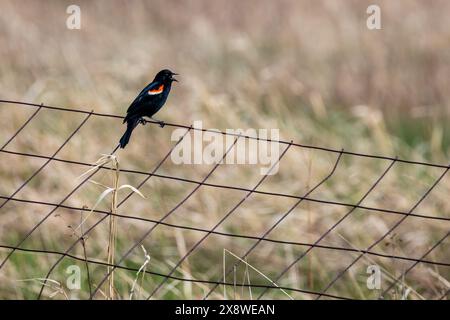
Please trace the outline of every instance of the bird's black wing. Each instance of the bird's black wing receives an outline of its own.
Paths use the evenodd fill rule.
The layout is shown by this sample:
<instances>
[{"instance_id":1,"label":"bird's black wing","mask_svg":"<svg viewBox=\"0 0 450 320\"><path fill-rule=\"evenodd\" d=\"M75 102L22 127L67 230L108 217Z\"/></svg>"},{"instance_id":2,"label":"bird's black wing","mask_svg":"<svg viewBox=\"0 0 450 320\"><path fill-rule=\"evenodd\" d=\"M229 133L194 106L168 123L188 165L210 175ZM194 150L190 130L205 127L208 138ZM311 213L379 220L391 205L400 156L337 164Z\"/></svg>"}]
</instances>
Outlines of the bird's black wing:
<instances>
[{"instance_id":1,"label":"bird's black wing","mask_svg":"<svg viewBox=\"0 0 450 320\"><path fill-rule=\"evenodd\" d=\"M128 117L134 114L138 113L139 109L142 105L144 103L148 103L155 98L155 95L157 95L159 91L157 91L161 88L162 84L158 82L152 82L145 87L130 105L127 110L127 117Z\"/></svg>"}]
</instances>

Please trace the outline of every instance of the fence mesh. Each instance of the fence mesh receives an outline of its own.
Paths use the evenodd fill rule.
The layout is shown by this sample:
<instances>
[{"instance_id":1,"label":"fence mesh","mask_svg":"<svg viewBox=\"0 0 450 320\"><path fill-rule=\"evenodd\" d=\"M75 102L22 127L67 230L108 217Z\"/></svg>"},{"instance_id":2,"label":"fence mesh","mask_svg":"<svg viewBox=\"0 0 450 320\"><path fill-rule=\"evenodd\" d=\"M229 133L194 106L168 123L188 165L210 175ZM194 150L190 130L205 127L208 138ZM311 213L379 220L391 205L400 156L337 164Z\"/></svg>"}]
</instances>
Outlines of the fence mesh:
<instances>
[{"instance_id":1,"label":"fence mesh","mask_svg":"<svg viewBox=\"0 0 450 320\"><path fill-rule=\"evenodd\" d=\"M87 265L107 267L107 271L93 283L89 280L90 298L96 297L115 270L142 271L127 260L162 226L174 232L179 231L196 233L193 243L184 248L165 273L147 270L143 272L152 276L155 282L145 299L158 298L162 288L171 286L170 281L186 282L204 285L203 294L197 298L207 299L218 293L220 286L237 288L236 270L243 265L248 266L246 262L264 243L276 246L290 246L295 248L283 267L270 272L270 281L248 283L244 286L257 290L256 299L266 298L269 291L297 293L296 298L319 299L323 297L334 299L350 299L356 297L339 294L339 289L330 292L358 261L368 257L409 264L400 268L379 291L379 297L384 297L393 288L406 283L406 276L414 272L417 266L426 266L442 275L441 281L448 284L450 262L445 261L445 254L434 255L438 250L445 253L450 220L448 213L432 214L417 212L418 208L442 182L448 173L449 165L403 159L300 144L290 141L278 141L252 136L232 134L234 141L223 154L223 159L241 138L281 143L283 148L276 165L293 149L319 150L333 156L333 164L321 180L301 194L284 193L261 188L270 175L263 175L250 187L210 182L222 162L214 164L202 179L193 179L167 174L160 170L168 160L176 145L193 131L211 132L222 135L230 135L230 133L198 128L174 123L166 123L166 128L179 128L186 131L179 141L172 144L150 171L120 168L120 172L141 179L135 186L139 190L153 178L159 178L175 183L182 183L191 190L158 219L114 212L91 207L70 205L68 200L76 197L79 190L99 172L111 172L115 170L111 165L97 165L77 159L69 159L61 155L65 146L94 118L123 119L117 115L14 101L0 100L3 109L21 106L35 108L33 112L19 128L8 137L0 149L0 153L26 159L38 159L44 162L35 169L9 194L0 195L1 200L0 210L10 203L26 204L45 208L45 213L31 229L23 230L14 243L4 243L0 245L5 255L0 260L0 273L17 253L22 252L38 255L54 256L55 260L42 278L38 298L42 297L45 289L55 270L67 258L83 262ZM362 204L385 179L397 165L412 166L440 171L406 211ZM76 127L50 155L7 149L25 128L36 120L36 115L52 110L84 116ZM333 178L344 160L343 156L379 160L385 163L383 170L373 179L361 197L352 201L331 200L312 196L314 192ZM144 224L144 231L110 263L87 255L83 257L72 253L73 249L81 245L110 216L117 217L120 224ZM32 235L54 215L58 209L88 213L92 211L101 218L78 234L65 249L55 251L44 248L37 249L25 246ZM216 280L183 277L180 266L213 235L235 241L246 240L248 245L231 265L222 267L222 260L216 262ZM234 191L240 194L235 203L208 228L202 227L201 222L193 226L170 222L170 217L201 189L206 187L215 189L219 192ZM291 216L302 203L339 208L343 213L311 242L293 240L289 238L270 237L275 229ZM221 228L225 222L233 219L237 211L253 196L270 197L273 201L284 200L291 201L291 206L283 212L276 215L259 235L247 234ZM59 163L85 171L91 169L73 188L61 194L55 190L57 201L44 200L45 194L36 199L20 196L21 191L34 180L50 163ZM328 275L320 290L303 289L297 286L284 286L279 284L313 252L318 250L325 250L339 257L345 255L345 260L338 270L327 271ZM340 226L354 219L356 210L387 216L387 227L364 247L344 246L325 240ZM376 250L381 243L395 235L397 230L407 221L413 219L418 230L424 225L439 225L444 232L434 236L434 243L429 243L425 251L407 255ZM146 202L131 192L117 204L118 209L131 200ZM447 299L449 287L443 287L429 298ZM110 154L114 154L119 147L112 146ZM278 181L279 190L283 190L283 181ZM365 232L361 227L354 232ZM22 215L18 210L14 215ZM158 122L147 121L154 125Z\"/></svg>"}]
</instances>

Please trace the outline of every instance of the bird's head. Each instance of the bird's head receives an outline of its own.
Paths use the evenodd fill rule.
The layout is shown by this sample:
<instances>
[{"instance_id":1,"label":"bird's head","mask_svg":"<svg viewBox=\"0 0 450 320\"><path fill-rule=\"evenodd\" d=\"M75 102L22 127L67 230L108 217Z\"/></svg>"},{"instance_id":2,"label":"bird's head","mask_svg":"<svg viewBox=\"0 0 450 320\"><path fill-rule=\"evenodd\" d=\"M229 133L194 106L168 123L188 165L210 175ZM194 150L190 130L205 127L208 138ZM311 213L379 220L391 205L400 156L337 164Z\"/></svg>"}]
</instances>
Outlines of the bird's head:
<instances>
[{"instance_id":1,"label":"bird's head","mask_svg":"<svg viewBox=\"0 0 450 320\"><path fill-rule=\"evenodd\" d=\"M158 73L155 77L154 81L156 81L164 83L171 83L174 81L178 82L179 81L172 76L179 75L167 69L165 69L158 72Z\"/></svg>"}]
</instances>

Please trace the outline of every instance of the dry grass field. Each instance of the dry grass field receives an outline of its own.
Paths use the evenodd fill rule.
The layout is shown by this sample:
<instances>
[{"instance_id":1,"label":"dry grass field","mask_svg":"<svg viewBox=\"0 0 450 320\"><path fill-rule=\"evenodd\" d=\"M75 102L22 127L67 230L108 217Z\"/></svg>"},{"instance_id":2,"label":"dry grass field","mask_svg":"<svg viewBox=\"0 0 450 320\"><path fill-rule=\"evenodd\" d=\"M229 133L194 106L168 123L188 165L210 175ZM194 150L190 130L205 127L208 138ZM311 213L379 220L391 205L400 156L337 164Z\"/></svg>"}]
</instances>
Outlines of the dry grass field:
<instances>
[{"instance_id":1,"label":"dry grass field","mask_svg":"<svg viewBox=\"0 0 450 320\"><path fill-rule=\"evenodd\" d=\"M81 9L81 30L68 30L66 25L68 1L5 1L0 2L0 98L111 114L124 115L129 103L160 69L169 68L180 75L165 106L156 117L164 121L188 126L201 119L205 128L252 128L279 129L280 139L306 145L448 165L450 142L450 35L450 1L294 1L76 1ZM392 256L419 259L450 231L450 174L446 174L417 207L413 207L446 169L397 161L360 205L381 210L356 209L305 256L277 281L276 285L305 291L270 289L262 298L287 299L315 299L327 286L349 264L405 216L390 211L418 214L407 218L366 254L326 291L333 296L374 300L400 276L400 281L382 296L386 299L445 299L450 286L450 261L449 238L435 248L423 259L441 264L419 263L402 276L415 261L388 257ZM183 205L176 207L198 184L167 178L174 177L201 182L214 165L176 165L168 158L148 181L135 193L119 207L115 206L131 192L125 188L107 194L95 209L157 221L173 209L165 225L158 224L142 244L151 260L147 261L140 244L121 262L120 258L153 226L153 222L117 216L103 220L59 262L50 275L42 299L88 299L108 270L108 266L85 262L84 258L134 269L144 266L150 273L137 277L135 270L115 269L113 280L104 282L95 295L96 299L146 299L164 278L154 273L168 274L178 261L207 233L183 227L210 229L246 195L246 191L202 185ZM43 108L18 136L0 152L0 194L5 205L0 205L0 261L4 261L10 252L31 229L55 207L15 200L23 199L57 204L79 183L88 166L52 161L9 201L5 201L48 159L17 155L21 153L51 156L87 115ZM23 249L65 252L79 237L81 220L85 232L105 215L74 208L93 208L106 187L125 185L137 187L146 176L129 170L151 172L175 143L170 139L175 127L149 124L136 128L130 145L116 153L120 171L101 169L63 204L69 207L58 208L19 246ZM229 287L218 286L208 298L256 299L264 288L248 288L248 284L270 285L277 276L353 207L303 200L266 238L279 241L261 241L241 265L226 277ZM222 233L260 237L299 200L266 193L281 193L302 197L330 173L340 153L292 146L281 160L278 173L269 177L215 231ZM335 203L357 204L392 161L343 154L332 176L307 197ZM171 275L177 278L222 282L225 264L227 271L257 240L214 233L209 235ZM0 269L0 299L37 299L44 278L60 254L16 250ZM125 128L120 119L92 116L59 152L57 158L93 164L114 149ZM206 181L211 184L232 186L252 190L262 177L256 165L220 165ZM151 297L157 299L202 299L214 285L207 283L170 279ZM0 146L6 142L37 108L0 102ZM381 6L382 30L366 29L366 7L374 2ZM376 264L382 269L381 290L371 290L366 287L367 267ZM68 269L72 264L81 268L81 290L67 288Z\"/></svg>"}]
</instances>

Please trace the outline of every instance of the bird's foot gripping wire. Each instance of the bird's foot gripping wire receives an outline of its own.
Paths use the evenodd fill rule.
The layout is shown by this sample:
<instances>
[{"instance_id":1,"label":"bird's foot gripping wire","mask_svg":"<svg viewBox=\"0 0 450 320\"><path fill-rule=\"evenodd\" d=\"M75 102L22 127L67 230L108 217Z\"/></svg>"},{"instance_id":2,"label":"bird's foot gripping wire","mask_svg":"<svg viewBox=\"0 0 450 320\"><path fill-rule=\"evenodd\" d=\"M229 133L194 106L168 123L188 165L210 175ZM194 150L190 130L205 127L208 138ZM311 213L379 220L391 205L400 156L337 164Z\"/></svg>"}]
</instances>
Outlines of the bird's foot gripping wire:
<instances>
[{"instance_id":1,"label":"bird's foot gripping wire","mask_svg":"<svg viewBox=\"0 0 450 320\"><path fill-rule=\"evenodd\" d=\"M139 122L139 124L145 125L147 122L144 118L140 118L138 122Z\"/></svg>"},{"instance_id":2,"label":"bird's foot gripping wire","mask_svg":"<svg viewBox=\"0 0 450 320\"><path fill-rule=\"evenodd\" d=\"M152 120L159 124L159 125L162 129L165 125L165 122L163 121L152 118L150 119Z\"/></svg>"}]
</instances>

